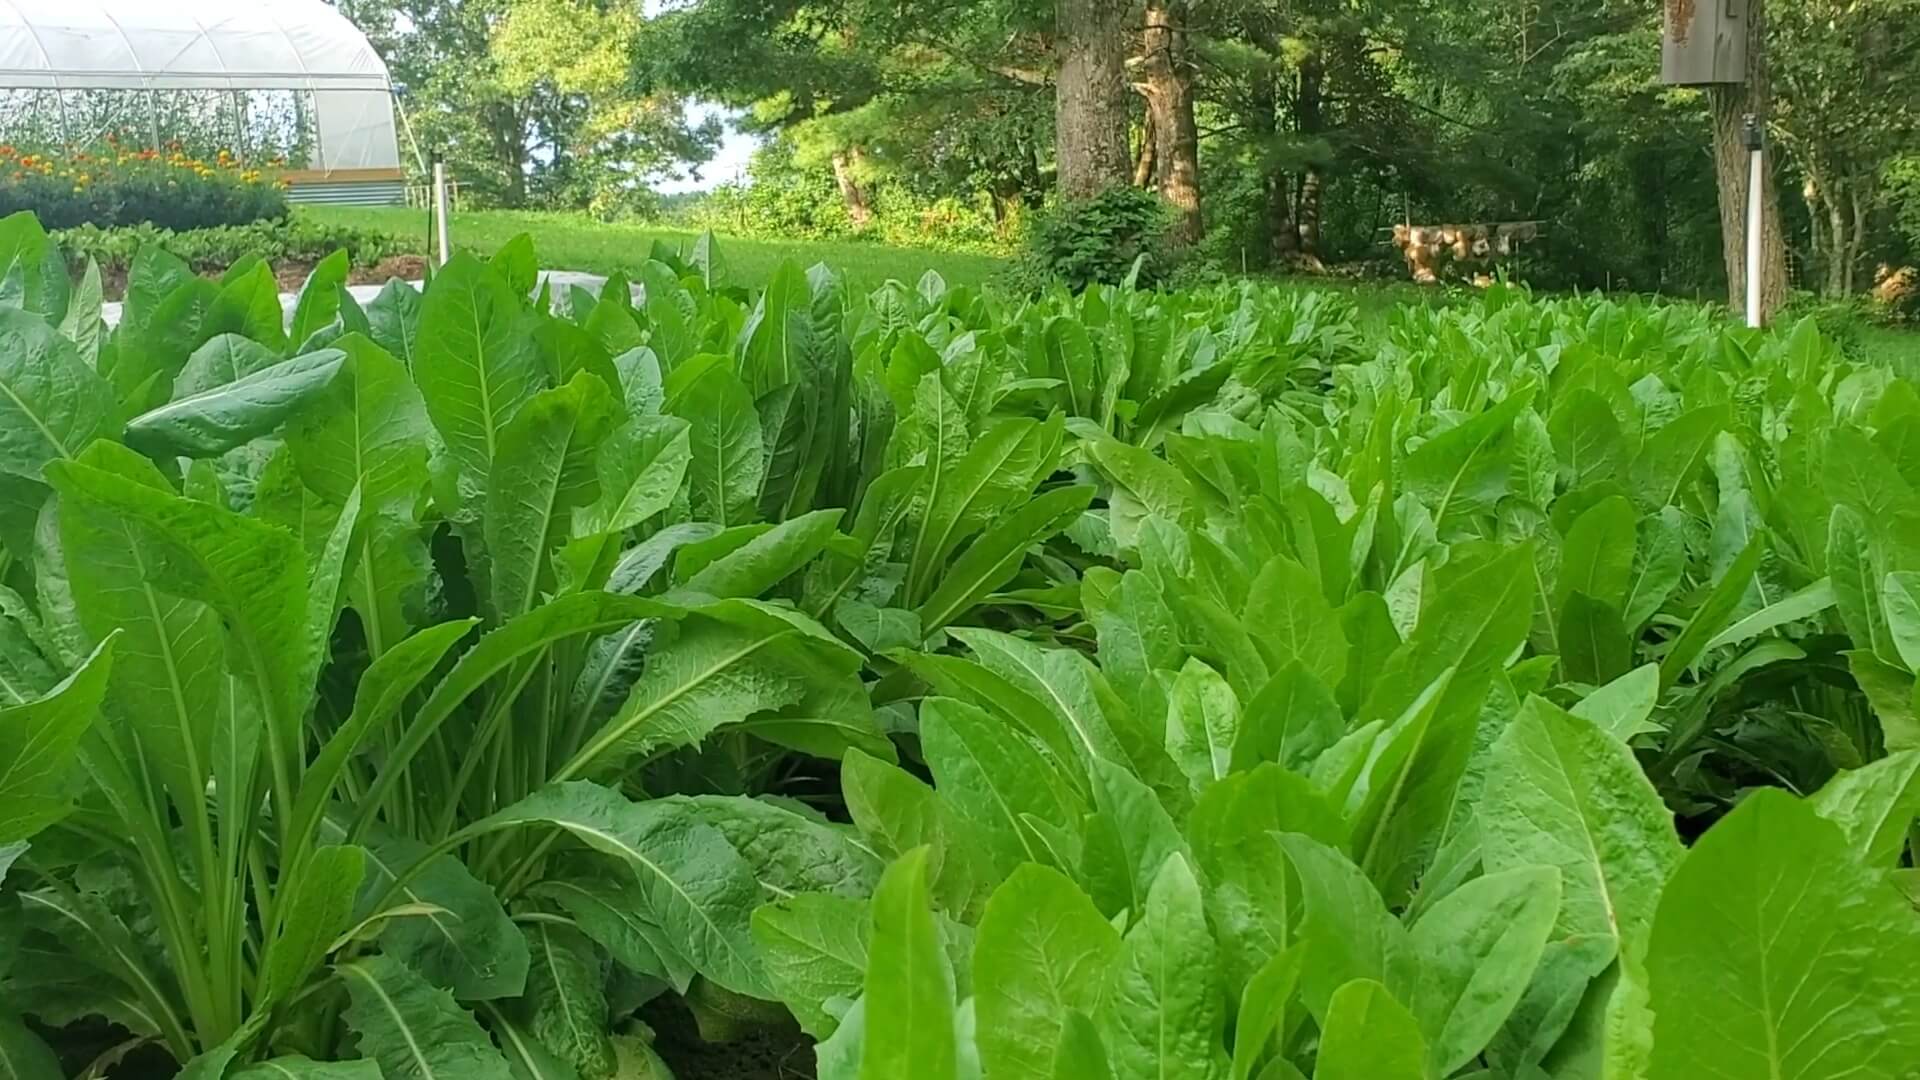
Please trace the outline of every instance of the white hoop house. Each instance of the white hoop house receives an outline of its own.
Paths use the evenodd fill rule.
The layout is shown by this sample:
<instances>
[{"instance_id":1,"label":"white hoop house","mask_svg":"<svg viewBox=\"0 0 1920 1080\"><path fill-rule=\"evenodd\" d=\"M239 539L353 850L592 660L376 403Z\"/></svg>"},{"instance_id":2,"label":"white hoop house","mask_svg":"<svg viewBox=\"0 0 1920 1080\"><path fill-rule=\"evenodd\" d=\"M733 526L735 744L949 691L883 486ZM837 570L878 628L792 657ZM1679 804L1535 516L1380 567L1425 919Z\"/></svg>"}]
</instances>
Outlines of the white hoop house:
<instances>
[{"instance_id":1,"label":"white hoop house","mask_svg":"<svg viewBox=\"0 0 1920 1080\"><path fill-rule=\"evenodd\" d=\"M158 147L176 141L230 149L246 159L284 161L291 199L369 204L399 201L405 195L392 89L387 67L363 34L323 0L0 0L0 139L84 149L106 140Z\"/></svg>"}]
</instances>

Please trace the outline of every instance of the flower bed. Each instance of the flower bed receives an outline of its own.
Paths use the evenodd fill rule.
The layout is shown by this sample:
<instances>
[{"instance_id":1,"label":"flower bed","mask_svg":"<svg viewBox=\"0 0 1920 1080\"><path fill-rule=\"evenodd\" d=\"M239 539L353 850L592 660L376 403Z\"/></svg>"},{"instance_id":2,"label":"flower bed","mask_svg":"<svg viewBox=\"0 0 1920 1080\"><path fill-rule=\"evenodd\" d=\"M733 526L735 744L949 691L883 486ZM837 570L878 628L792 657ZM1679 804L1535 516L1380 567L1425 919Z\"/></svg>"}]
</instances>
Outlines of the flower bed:
<instances>
[{"instance_id":1,"label":"flower bed","mask_svg":"<svg viewBox=\"0 0 1920 1080\"><path fill-rule=\"evenodd\" d=\"M187 229L239 224L284 217L288 209L283 189L269 172L221 151L211 159L193 157L177 147L166 150L116 150L110 154L48 154L0 144L0 216L23 210L34 212L49 230L89 224L102 227L146 223L160 228Z\"/></svg>"}]
</instances>

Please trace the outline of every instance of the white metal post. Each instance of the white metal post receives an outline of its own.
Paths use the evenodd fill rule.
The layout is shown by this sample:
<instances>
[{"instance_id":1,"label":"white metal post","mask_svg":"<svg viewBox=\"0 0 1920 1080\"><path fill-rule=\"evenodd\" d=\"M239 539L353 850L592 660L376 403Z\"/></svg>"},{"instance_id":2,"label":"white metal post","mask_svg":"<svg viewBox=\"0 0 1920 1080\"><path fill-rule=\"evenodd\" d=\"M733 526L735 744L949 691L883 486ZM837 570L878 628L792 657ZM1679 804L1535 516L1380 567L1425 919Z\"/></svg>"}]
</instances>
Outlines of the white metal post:
<instances>
[{"instance_id":1,"label":"white metal post","mask_svg":"<svg viewBox=\"0 0 1920 1080\"><path fill-rule=\"evenodd\" d=\"M444 266L451 257L448 218L448 189L445 164L436 160L433 165L434 201L436 224L437 255L438 265Z\"/></svg>"},{"instance_id":2,"label":"white metal post","mask_svg":"<svg viewBox=\"0 0 1920 1080\"><path fill-rule=\"evenodd\" d=\"M1764 160L1764 132L1756 116L1748 115L1745 119L1745 141L1750 153L1749 185L1746 220L1746 326L1753 328L1762 327L1762 271Z\"/></svg>"}]
</instances>

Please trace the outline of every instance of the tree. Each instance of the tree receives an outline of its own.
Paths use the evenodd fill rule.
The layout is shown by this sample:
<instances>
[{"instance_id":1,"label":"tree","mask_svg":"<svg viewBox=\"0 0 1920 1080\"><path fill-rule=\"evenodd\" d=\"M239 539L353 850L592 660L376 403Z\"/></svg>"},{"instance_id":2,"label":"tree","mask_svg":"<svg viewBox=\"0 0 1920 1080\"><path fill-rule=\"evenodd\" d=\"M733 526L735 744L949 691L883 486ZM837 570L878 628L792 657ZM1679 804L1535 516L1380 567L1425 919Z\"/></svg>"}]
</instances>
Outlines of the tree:
<instances>
[{"instance_id":1,"label":"tree","mask_svg":"<svg viewBox=\"0 0 1920 1080\"><path fill-rule=\"evenodd\" d=\"M1768 61L1767 6L1764 0L1747 0L1747 83L1743 86L1714 86L1708 93L1713 124L1713 144L1722 231L1722 253L1727 275L1729 304L1737 310L1745 308L1747 288L1748 201L1751 189L1750 155L1743 132L1748 115L1766 124L1771 116L1772 88ZM1762 155L1760 303L1762 321L1770 319L1785 301L1787 286L1786 260L1773 155L1770 149Z\"/></svg>"},{"instance_id":2,"label":"tree","mask_svg":"<svg viewBox=\"0 0 1920 1080\"><path fill-rule=\"evenodd\" d=\"M1127 183L1130 175L1129 134L1129 90L1125 73L1128 5L1112 0L1056 0L1057 66L1055 76L1056 161L1059 189L1066 198L1085 198Z\"/></svg>"},{"instance_id":3,"label":"tree","mask_svg":"<svg viewBox=\"0 0 1920 1080\"><path fill-rule=\"evenodd\" d=\"M1883 197L1882 179L1899 155L1920 140L1920 90L1914 83L1920 63L1920 3L1915 0L1801 0L1776 7L1769 15L1774 52L1775 104L1773 127L1804 182L1802 190L1808 209L1809 245L1820 270L1822 291L1831 297L1852 294L1869 240L1869 224Z\"/></svg>"},{"instance_id":4,"label":"tree","mask_svg":"<svg viewBox=\"0 0 1920 1080\"><path fill-rule=\"evenodd\" d=\"M470 200L514 207L540 201L583 206L593 191L633 185L684 160L701 161L718 140L717 127L687 128L678 101L633 78L624 54L612 68L602 36L614 32L632 41L631 13L622 0L334 0L344 15L370 37L402 89L401 105L422 152L444 158Z\"/></svg>"},{"instance_id":5,"label":"tree","mask_svg":"<svg viewBox=\"0 0 1920 1080\"><path fill-rule=\"evenodd\" d=\"M1198 155L1199 142L1193 87L1193 63L1188 50L1187 5L1183 0L1147 0L1140 66L1144 73L1142 91L1147 101L1147 142L1151 152L1142 156L1153 164L1159 191L1177 213L1172 238L1180 244L1197 243L1204 234Z\"/></svg>"}]
</instances>

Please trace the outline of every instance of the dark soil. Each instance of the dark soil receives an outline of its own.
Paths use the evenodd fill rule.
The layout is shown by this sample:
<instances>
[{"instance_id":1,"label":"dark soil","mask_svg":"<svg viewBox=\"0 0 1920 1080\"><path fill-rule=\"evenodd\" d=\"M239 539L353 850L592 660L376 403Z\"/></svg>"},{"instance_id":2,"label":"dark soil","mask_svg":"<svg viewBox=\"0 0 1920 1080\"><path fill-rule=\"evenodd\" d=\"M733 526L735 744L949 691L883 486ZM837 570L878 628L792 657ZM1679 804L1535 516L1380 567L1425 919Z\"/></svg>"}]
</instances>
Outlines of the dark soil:
<instances>
[{"instance_id":1,"label":"dark soil","mask_svg":"<svg viewBox=\"0 0 1920 1080\"><path fill-rule=\"evenodd\" d=\"M738 1040L722 1044L708 1043L701 1038L693 1016L684 1003L671 995L662 995L641 1010L641 1017L655 1032L654 1049L672 1071L676 1080L815 1080L813 1042L796 1027L755 1029Z\"/></svg>"}]
</instances>

